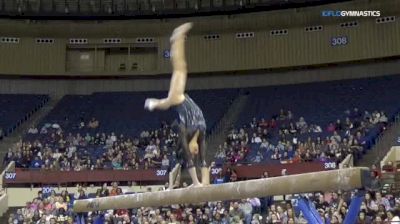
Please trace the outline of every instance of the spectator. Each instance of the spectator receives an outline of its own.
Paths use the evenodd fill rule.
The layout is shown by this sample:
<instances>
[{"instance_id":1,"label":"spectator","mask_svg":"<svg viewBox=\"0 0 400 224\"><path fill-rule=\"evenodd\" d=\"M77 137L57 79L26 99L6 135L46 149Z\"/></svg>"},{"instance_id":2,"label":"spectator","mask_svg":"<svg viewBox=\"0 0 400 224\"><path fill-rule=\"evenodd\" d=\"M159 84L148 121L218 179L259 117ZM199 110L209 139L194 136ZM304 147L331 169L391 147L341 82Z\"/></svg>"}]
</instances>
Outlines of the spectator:
<instances>
[{"instance_id":1,"label":"spectator","mask_svg":"<svg viewBox=\"0 0 400 224\"><path fill-rule=\"evenodd\" d=\"M262 141L260 137L256 135L258 134L255 133L254 132L251 140L251 143L260 144Z\"/></svg>"},{"instance_id":2,"label":"spectator","mask_svg":"<svg viewBox=\"0 0 400 224\"><path fill-rule=\"evenodd\" d=\"M168 169L170 165L170 161L167 156L168 155L164 155L162 161L161 166L162 164L162 168L164 168Z\"/></svg>"},{"instance_id":3,"label":"spectator","mask_svg":"<svg viewBox=\"0 0 400 224\"><path fill-rule=\"evenodd\" d=\"M250 204L250 199L243 199L239 207L243 214L244 223L246 224L250 224L252 219L253 207L251 203Z\"/></svg>"},{"instance_id":4,"label":"spectator","mask_svg":"<svg viewBox=\"0 0 400 224\"><path fill-rule=\"evenodd\" d=\"M382 110L380 114L379 121L380 123L387 124L388 123L388 119L386 115Z\"/></svg>"},{"instance_id":5,"label":"spectator","mask_svg":"<svg viewBox=\"0 0 400 224\"><path fill-rule=\"evenodd\" d=\"M28 134L38 134L38 129L35 127L30 127L28 131Z\"/></svg>"},{"instance_id":6,"label":"spectator","mask_svg":"<svg viewBox=\"0 0 400 224\"><path fill-rule=\"evenodd\" d=\"M241 219L244 219L245 215L244 211L241 209L238 202L233 202L230 207L229 210L229 214L231 222L233 221L233 222L237 221L236 222Z\"/></svg>"},{"instance_id":7,"label":"spectator","mask_svg":"<svg viewBox=\"0 0 400 224\"><path fill-rule=\"evenodd\" d=\"M382 187L381 184L379 177L374 171L371 171L371 183L369 188L368 189L368 190L373 191L377 191Z\"/></svg>"},{"instance_id":8,"label":"spectator","mask_svg":"<svg viewBox=\"0 0 400 224\"><path fill-rule=\"evenodd\" d=\"M253 160L254 163L259 163L263 160L263 156L261 152L259 151L258 150L257 154Z\"/></svg>"},{"instance_id":9,"label":"spectator","mask_svg":"<svg viewBox=\"0 0 400 224\"><path fill-rule=\"evenodd\" d=\"M296 124L297 129L299 129L301 133L306 133L307 127L308 129L307 123L303 117L300 117L299 121Z\"/></svg>"},{"instance_id":10,"label":"spectator","mask_svg":"<svg viewBox=\"0 0 400 224\"><path fill-rule=\"evenodd\" d=\"M381 192L378 190L380 189L378 189L375 194L376 202L379 205L383 205L385 210L385 211L389 211L391 210L391 206L388 199L383 197L382 196Z\"/></svg>"},{"instance_id":11,"label":"spectator","mask_svg":"<svg viewBox=\"0 0 400 224\"><path fill-rule=\"evenodd\" d=\"M97 120L93 117L88 123L88 128L95 129L99 127L99 121Z\"/></svg>"}]
</instances>

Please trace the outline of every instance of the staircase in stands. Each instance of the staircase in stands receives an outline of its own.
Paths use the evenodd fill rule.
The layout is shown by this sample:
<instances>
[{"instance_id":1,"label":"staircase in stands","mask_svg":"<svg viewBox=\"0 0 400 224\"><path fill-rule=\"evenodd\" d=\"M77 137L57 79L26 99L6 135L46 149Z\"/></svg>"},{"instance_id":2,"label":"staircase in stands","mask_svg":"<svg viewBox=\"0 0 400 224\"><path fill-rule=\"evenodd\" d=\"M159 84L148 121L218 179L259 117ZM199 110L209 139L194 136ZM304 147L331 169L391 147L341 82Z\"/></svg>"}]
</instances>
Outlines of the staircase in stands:
<instances>
[{"instance_id":1,"label":"staircase in stands","mask_svg":"<svg viewBox=\"0 0 400 224\"><path fill-rule=\"evenodd\" d=\"M356 163L357 166L361 166L370 167L375 163L378 167L380 162L385 156L389 151L394 144L397 139L400 135L400 114L396 115L393 122L389 125L385 131L381 133L379 137L376 140L376 144L363 156L361 160Z\"/></svg>"},{"instance_id":2,"label":"staircase in stands","mask_svg":"<svg viewBox=\"0 0 400 224\"><path fill-rule=\"evenodd\" d=\"M224 143L229 132L234 125L245 106L248 98L248 96L244 94L240 94L232 103L226 114L222 118L215 129L212 134L208 136L207 141L207 161L209 162L214 160L214 157L219 145L221 145Z\"/></svg>"}]
</instances>

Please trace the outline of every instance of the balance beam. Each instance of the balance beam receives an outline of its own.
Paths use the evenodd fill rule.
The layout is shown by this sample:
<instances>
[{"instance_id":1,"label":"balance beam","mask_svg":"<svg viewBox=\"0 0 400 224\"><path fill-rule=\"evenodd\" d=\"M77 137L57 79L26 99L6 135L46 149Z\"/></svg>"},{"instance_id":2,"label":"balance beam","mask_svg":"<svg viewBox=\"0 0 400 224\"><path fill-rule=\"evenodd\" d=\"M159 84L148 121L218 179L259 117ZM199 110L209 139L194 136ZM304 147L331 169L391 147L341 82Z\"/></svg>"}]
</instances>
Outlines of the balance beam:
<instances>
[{"instance_id":1,"label":"balance beam","mask_svg":"<svg viewBox=\"0 0 400 224\"><path fill-rule=\"evenodd\" d=\"M113 209L121 209L164 206L176 204L185 204L215 201L237 200L247 198L302 193L325 191L349 190L369 186L370 180L369 168L350 168L302 174L269 178L242 181L216 185L210 185L202 187L192 188L185 188L168 191L150 192L127 195L123 195L99 198L76 200L73 207L75 212L84 212Z\"/></svg>"}]
</instances>

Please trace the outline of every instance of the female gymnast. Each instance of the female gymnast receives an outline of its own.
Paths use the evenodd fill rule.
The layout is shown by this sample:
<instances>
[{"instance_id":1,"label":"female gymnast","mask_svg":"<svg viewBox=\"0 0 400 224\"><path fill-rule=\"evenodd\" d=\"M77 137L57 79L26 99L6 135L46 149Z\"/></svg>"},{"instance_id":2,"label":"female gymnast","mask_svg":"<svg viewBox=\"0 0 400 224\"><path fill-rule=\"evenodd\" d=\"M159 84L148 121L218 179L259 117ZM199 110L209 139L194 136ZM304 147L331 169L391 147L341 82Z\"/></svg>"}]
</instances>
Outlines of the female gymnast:
<instances>
[{"instance_id":1,"label":"female gymnast","mask_svg":"<svg viewBox=\"0 0 400 224\"><path fill-rule=\"evenodd\" d=\"M171 59L173 68L173 72L170 84L169 92L167 97L163 99L153 99L155 98L146 99L145 104L145 109L152 111L156 109L161 110L166 110L173 107L177 112L179 116L179 147L184 151L186 162L186 166L190 175L193 184L191 186L197 187L209 184L209 170L205 158L206 146L205 142L206 130L206 123L202 111L196 103L185 93L185 89L187 78L187 66L185 56L185 41L187 32L192 28L192 23L185 23L174 30L170 39L171 45ZM197 176L195 165L193 160L195 155L199 155L201 162L201 166L202 182L200 183ZM170 176L169 189L172 189L175 182L174 178ZM180 166L175 167L180 170ZM174 176L180 176L178 174Z\"/></svg>"}]
</instances>

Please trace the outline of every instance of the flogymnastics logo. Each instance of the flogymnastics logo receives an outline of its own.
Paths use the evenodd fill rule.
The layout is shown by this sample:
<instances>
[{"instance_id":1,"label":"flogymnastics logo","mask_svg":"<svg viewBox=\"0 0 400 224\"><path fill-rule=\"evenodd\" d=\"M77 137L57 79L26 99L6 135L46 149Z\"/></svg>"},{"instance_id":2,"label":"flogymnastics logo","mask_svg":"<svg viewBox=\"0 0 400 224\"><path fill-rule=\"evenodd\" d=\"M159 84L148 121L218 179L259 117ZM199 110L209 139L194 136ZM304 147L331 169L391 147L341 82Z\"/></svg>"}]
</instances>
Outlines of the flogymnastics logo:
<instances>
[{"instance_id":1,"label":"flogymnastics logo","mask_svg":"<svg viewBox=\"0 0 400 224\"><path fill-rule=\"evenodd\" d=\"M352 11L336 10L338 11L330 10L325 10L321 13L323 17L377 17L381 16L381 12L379 11Z\"/></svg>"}]
</instances>

